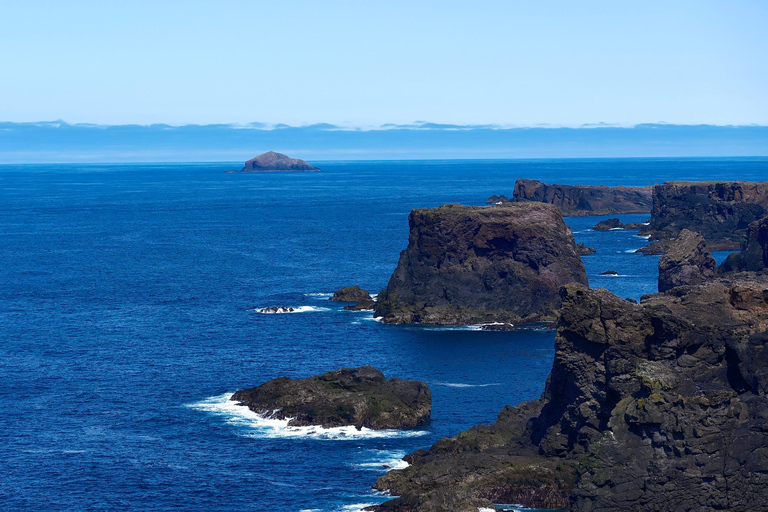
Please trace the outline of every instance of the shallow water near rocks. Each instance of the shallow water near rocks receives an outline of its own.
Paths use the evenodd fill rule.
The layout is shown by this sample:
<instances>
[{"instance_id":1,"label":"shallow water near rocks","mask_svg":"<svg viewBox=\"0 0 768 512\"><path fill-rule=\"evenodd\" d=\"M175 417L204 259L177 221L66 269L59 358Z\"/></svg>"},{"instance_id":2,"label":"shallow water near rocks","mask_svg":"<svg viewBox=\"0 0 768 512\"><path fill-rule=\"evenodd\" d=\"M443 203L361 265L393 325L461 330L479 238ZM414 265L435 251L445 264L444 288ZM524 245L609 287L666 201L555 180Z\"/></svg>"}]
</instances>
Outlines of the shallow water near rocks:
<instances>
[{"instance_id":1,"label":"shallow water near rocks","mask_svg":"<svg viewBox=\"0 0 768 512\"><path fill-rule=\"evenodd\" d=\"M554 331L540 328L506 332L382 325L368 312L351 312L326 299L338 288L356 283L375 293L384 287L407 241L409 209L453 202L482 205L491 194L511 194L516 177L563 183L644 185L672 179L766 179L768 159L604 159L584 160L373 162L322 162L320 174L224 174L234 164L0 166L0 335L0 428L5 436L0 448L0 501L6 509L41 510L238 510L321 511L354 510L387 498L369 490L379 473L402 465L401 456L475 424L492 422L503 406L539 397L552 364ZM280 376L305 377L344 366L374 365L387 375L427 381L433 391L433 420L422 428L400 432L292 430L281 423L258 418L226 401L226 394ZM633 231L594 232L589 229L604 217L567 218L577 240L598 250L584 259L591 284L633 299L655 291L657 256L642 256L631 252L648 243ZM257 308L294 307L292 314L258 314ZM648 215L619 216L624 223L646 221ZM599 276L606 270L616 270L619 276Z\"/></svg>"}]
</instances>

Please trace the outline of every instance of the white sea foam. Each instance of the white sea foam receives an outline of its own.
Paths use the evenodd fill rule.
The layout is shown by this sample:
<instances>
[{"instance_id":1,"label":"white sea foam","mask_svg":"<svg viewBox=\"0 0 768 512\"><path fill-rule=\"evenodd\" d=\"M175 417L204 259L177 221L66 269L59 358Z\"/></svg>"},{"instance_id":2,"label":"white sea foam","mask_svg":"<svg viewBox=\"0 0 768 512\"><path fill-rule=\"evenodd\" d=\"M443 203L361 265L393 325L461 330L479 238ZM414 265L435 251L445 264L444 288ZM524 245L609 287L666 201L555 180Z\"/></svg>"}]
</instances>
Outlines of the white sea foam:
<instances>
[{"instance_id":1,"label":"white sea foam","mask_svg":"<svg viewBox=\"0 0 768 512\"><path fill-rule=\"evenodd\" d=\"M262 314L287 314L296 313L315 312L319 312L330 311L330 309L322 307L312 306L284 307L282 306L277 308L271 307L260 308L256 308L252 311Z\"/></svg>"},{"instance_id":2,"label":"white sea foam","mask_svg":"<svg viewBox=\"0 0 768 512\"><path fill-rule=\"evenodd\" d=\"M615 228L611 228L608 230L613 231L618 230L622 230L625 228L617 227Z\"/></svg>"},{"instance_id":3,"label":"white sea foam","mask_svg":"<svg viewBox=\"0 0 768 512\"><path fill-rule=\"evenodd\" d=\"M359 503L357 504L345 505L338 511L343 512L358 512L362 511L366 508L371 506L378 505L378 503Z\"/></svg>"},{"instance_id":4,"label":"white sea foam","mask_svg":"<svg viewBox=\"0 0 768 512\"><path fill-rule=\"evenodd\" d=\"M328 428L323 428L319 426L289 426L290 418L278 419L258 414L230 399L233 393L226 393L221 395L208 398L195 403L185 405L190 408L206 412L222 419L228 424L240 429L240 434L245 437L268 439L283 438L306 438L322 440L352 440L382 438L398 438L417 437L425 435L427 431L417 430L375 430L364 428L359 430L352 426Z\"/></svg>"},{"instance_id":5,"label":"white sea foam","mask_svg":"<svg viewBox=\"0 0 768 512\"><path fill-rule=\"evenodd\" d=\"M317 292L319 293L305 293L304 295L308 297L327 298L333 297L333 293L323 293Z\"/></svg>"},{"instance_id":6,"label":"white sea foam","mask_svg":"<svg viewBox=\"0 0 768 512\"><path fill-rule=\"evenodd\" d=\"M406 452L402 451L375 450L374 453L375 460L368 462L356 464L356 467L368 470L377 471L381 471L385 469L402 469L407 468L410 464L402 459L406 454Z\"/></svg>"},{"instance_id":7,"label":"white sea foam","mask_svg":"<svg viewBox=\"0 0 768 512\"><path fill-rule=\"evenodd\" d=\"M625 250L624 253L636 253L638 249L631 249L629 250Z\"/></svg>"},{"instance_id":8,"label":"white sea foam","mask_svg":"<svg viewBox=\"0 0 768 512\"><path fill-rule=\"evenodd\" d=\"M637 234L639 235L634 235L636 236L643 239L648 240L650 239L651 235L641 235Z\"/></svg>"},{"instance_id":9,"label":"white sea foam","mask_svg":"<svg viewBox=\"0 0 768 512\"><path fill-rule=\"evenodd\" d=\"M433 384L441 386L457 388L463 388L484 387L495 386L502 385L499 383L472 384L462 383L440 382L436 382Z\"/></svg>"}]
</instances>

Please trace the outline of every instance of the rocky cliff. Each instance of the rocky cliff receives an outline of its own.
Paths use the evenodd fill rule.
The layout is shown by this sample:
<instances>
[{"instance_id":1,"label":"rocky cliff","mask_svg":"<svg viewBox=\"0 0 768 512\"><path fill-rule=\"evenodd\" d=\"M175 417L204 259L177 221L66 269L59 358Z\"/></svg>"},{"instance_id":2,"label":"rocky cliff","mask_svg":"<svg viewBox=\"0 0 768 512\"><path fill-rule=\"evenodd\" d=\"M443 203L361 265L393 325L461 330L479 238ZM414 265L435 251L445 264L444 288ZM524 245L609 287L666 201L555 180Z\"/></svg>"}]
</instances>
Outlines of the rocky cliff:
<instances>
[{"instance_id":1,"label":"rocky cliff","mask_svg":"<svg viewBox=\"0 0 768 512\"><path fill-rule=\"evenodd\" d=\"M604 215L622 213L646 213L652 210L652 192L651 187L629 187L619 186L615 187L601 186L547 184L536 180L518 179L515 184L512 202L532 201L547 203L558 207L565 216L577 216Z\"/></svg>"},{"instance_id":2,"label":"rocky cliff","mask_svg":"<svg viewBox=\"0 0 768 512\"><path fill-rule=\"evenodd\" d=\"M538 508L570 507L573 511L741 511L768 510L768 276L762 274L737 274L695 286L679 287L669 293L646 296L640 304L621 299L604 289L592 290L576 284L564 287L554 364L541 399L504 409L492 425L480 425L406 457L412 466L380 477L375 487L400 497L377 508L383 511L433 511L474 512L493 503L515 503Z\"/></svg>"},{"instance_id":3,"label":"rocky cliff","mask_svg":"<svg viewBox=\"0 0 768 512\"><path fill-rule=\"evenodd\" d=\"M386 429L411 428L422 424L429 419L431 411L431 392L424 382L403 380L394 378L387 380L381 372L370 366L357 368L343 369L304 379L276 378L256 387L235 392L231 399L259 414L267 414L271 417L281 419L291 418L289 426L319 425L326 428L352 425L357 428Z\"/></svg>"},{"instance_id":4,"label":"rocky cliff","mask_svg":"<svg viewBox=\"0 0 768 512\"><path fill-rule=\"evenodd\" d=\"M768 182L751 182L735 181L733 182L666 182L653 188L653 205L650 224L642 232L651 235L651 240L663 240L673 238L684 228L701 233L712 250L738 249L746 237L746 232L749 224L768 215Z\"/></svg>"},{"instance_id":5,"label":"rocky cliff","mask_svg":"<svg viewBox=\"0 0 768 512\"><path fill-rule=\"evenodd\" d=\"M245 164L241 172L276 172L319 171L320 169L311 165L300 159L291 158L283 154L269 151L245 162Z\"/></svg>"},{"instance_id":6,"label":"rocky cliff","mask_svg":"<svg viewBox=\"0 0 768 512\"><path fill-rule=\"evenodd\" d=\"M447 205L434 209L414 209L409 216L410 233L408 248L401 253L399 262L385 290L378 296L374 314L389 323L469 324L491 322L515 323L538 320L553 320L560 304L559 287L570 282L587 283L587 277L572 235L559 211L550 205L529 202L483 207Z\"/></svg>"},{"instance_id":7,"label":"rocky cliff","mask_svg":"<svg viewBox=\"0 0 768 512\"><path fill-rule=\"evenodd\" d=\"M747 240L743 242L741 252L731 254L721 266L721 271L725 272L740 271L760 271L768 268L768 217L766 217L749 225L747 232Z\"/></svg>"},{"instance_id":8,"label":"rocky cliff","mask_svg":"<svg viewBox=\"0 0 768 512\"><path fill-rule=\"evenodd\" d=\"M658 289L661 293L677 286L700 284L713 278L717 272L717 266L716 262L707 248L706 242L700 234L684 229L680 233L676 239L671 242L669 248L660 258L658 267L659 271Z\"/></svg>"}]
</instances>

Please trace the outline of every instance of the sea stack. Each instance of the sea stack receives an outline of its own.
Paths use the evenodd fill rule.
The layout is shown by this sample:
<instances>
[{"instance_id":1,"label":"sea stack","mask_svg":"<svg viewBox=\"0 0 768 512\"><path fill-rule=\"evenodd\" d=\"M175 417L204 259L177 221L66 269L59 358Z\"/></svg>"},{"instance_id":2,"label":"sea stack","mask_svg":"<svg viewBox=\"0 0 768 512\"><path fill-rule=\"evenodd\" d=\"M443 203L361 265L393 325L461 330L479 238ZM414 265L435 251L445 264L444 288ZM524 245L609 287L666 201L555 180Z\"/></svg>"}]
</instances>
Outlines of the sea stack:
<instances>
[{"instance_id":1,"label":"sea stack","mask_svg":"<svg viewBox=\"0 0 768 512\"><path fill-rule=\"evenodd\" d=\"M723 250L738 249L746 239L747 229L750 224L768 215L768 182L751 182L743 181L721 182L664 182L653 187L653 206L650 223L643 231L651 236L651 240L666 240L676 237L683 228L701 233L711 250Z\"/></svg>"},{"instance_id":2,"label":"sea stack","mask_svg":"<svg viewBox=\"0 0 768 512\"><path fill-rule=\"evenodd\" d=\"M246 161L244 166L241 172L287 172L320 171L320 169L309 164L303 160L289 157L283 154L270 151Z\"/></svg>"},{"instance_id":3,"label":"sea stack","mask_svg":"<svg viewBox=\"0 0 768 512\"><path fill-rule=\"evenodd\" d=\"M559 208L564 216L583 216L638 213L646 213L651 211L652 203L652 192L651 187L641 187L576 185L547 184L536 180L524 179L518 179L515 183L512 202L532 201L551 204Z\"/></svg>"},{"instance_id":4,"label":"sea stack","mask_svg":"<svg viewBox=\"0 0 768 512\"><path fill-rule=\"evenodd\" d=\"M496 322L513 323L554 320L561 301L559 291L562 285L573 282L587 284L587 276L572 234L559 210L551 205L529 202L480 207L451 204L435 208L413 210L409 217L410 234L408 248L401 253L400 260L385 290L379 295L374 312L387 323L414 323L462 325Z\"/></svg>"},{"instance_id":5,"label":"sea stack","mask_svg":"<svg viewBox=\"0 0 768 512\"><path fill-rule=\"evenodd\" d=\"M674 241L670 242L668 250L660 258L658 267L659 271L658 286L659 292L664 292L678 286L699 284L714 278L717 272L717 264L709 251L705 240L700 234L684 229Z\"/></svg>"},{"instance_id":6,"label":"sea stack","mask_svg":"<svg viewBox=\"0 0 768 512\"><path fill-rule=\"evenodd\" d=\"M305 426L316 425L326 428L346 426L375 429L398 429L415 427L426 422L430 418L432 400L430 390L424 382L392 378L387 380L382 372L370 366L356 368L345 368L304 379L276 378L256 387L235 392L231 399L257 413L278 419L290 419L289 426Z\"/></svg>"}]
</instances>

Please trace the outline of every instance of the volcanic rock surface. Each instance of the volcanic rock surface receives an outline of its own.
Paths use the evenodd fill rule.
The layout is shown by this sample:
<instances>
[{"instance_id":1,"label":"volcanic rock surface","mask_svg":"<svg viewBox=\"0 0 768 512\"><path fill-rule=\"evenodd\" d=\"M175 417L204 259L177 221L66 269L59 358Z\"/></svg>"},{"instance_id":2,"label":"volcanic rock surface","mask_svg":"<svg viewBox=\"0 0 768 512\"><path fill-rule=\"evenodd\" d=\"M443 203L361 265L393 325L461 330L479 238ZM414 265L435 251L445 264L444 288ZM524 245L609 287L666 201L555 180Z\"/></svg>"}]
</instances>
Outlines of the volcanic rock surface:
<instances>
[{"instance_id":1,"label":"volcanic rock surface","mask_svg":"<svg viewBox=\"0 0 768 512\"><path fill-rule=\"evenodd\" d=\"M683 228L701 233L712 250L739 249L741 242L746 240L747 229L750 224L768 215L768 182L756 182L735 181L731 182L667 182L653 187L653 206L650 223L642 232L651 235L651 240L667 240L675 237Z\"/></svg>"},{"instance_id":2,"label":"volcanic rock surface","mask_svg":"<svg viewBox=\"0 0 768 512\"><path fill-rule=\"evenodd\" d=\"M282 172L315 171L320 171L320 169L311 165L304 161L299 159L291 158L283 154L269 151L245 162L245 164L241 172L273 172L277 171Z\"/></svg>"},{"instance_id":3,"label":"volcanic rock surface","mask_svg":"<svg viewBox=\"0 0 768 512\"><path fill-rule=\"evenodd\" d=\"M608 231L618 229L637 230L641 229L646 226L641 223L632 223L626 224L622 222L617 218L611 218L598 222L592 229L595 231Z\"/></svg>"},{"instance_id":4,"label":"volcanic rock surface","mask_svg":"<svg viewBox=\"0 0 768 512\"><path fill-rule=\"evenodd\" d=\"M706 241L700 234L684 229L670 245L668 250L660 257L659 266L658 291L663 292L678 286L700 284L713 278L717 272L717 263L707 249Z\"/></svg>"},{"instance_id":5,"label":"volcanic rock surface","mask_svg":"<svg viewBox=\"0 0 768 512\"><path fill-rule=\"evenodd\" d=\"M559 293L560 286L569 282L587 283L586 273L571 232L557 208L546 204L527 202L483 207L456 205L445 205L438 208L413 210L409 217L410 232L408 248L401 253L399 262L385 290L378 297L374 313L388 323L418 323L462 325L497 322L514 323L554 319L561 300Z\"/></svg>"},{"instance_id":6,"label":"volcanic rock surface","mask_svg":"<svg viewBox=\"0 0 768 512\"><path fill-rule=\"evenodd\" d=\"M651 211L652 203L652 192L651 187L628 187L622 186L610 187L606 186L546 184L536 180L518 179L515 184L512 202L530 201L541 202L551 204L559 208L565 216L582 216L633 213L646 213Z\"/></svg>"},{"instance_id":7,"label":"volcanic rock surface","mask_svg":"<svg viewBox=\"0 0 768 512\"><path fill-rule=\"evenodd\" d=\"M370 294L367 290L362 289L357 285L342 288L336 291L330 298L331 301L351 302L372 301Z\"/></svg>"},{"instance_id":8,"label":"volcanic rock surface","mask_svg":"<svg viewBox=\"0 0 768 512\"><path fill-rule=\"evenodd\" d=\"M369 366L359 368L341 369L305 379L276 378L254 388L237 391L231 399L257 413L279 419L291 418L289 426L319 425L325 428L353 425L357 428L384 429L399 429L419 426L429 419L431 411L431 393L425 382L396 379L386 379L382 372Z\"/></svg>"},{"instance_id":9,"label":"volcanic rock surface","mask_svg":"<svg viewBox=\"0 0 768 512\"><path fill-rule=\"evenodd\" d=\"M768 216L750 224L747 233L747 240L743 245L740 253L732 253L721 266L721 270L726 272L742 270L751 271L759 271L768 268Z\"/></svg>"},{"instance_id":10,"label":"volcanic rock surface","mask_svg":"<svg viewBox=\"0 0 768 512\"><path fill-rule=\"evenodd\" d=\"M572 511L738 511L768 510L768 274L745 273L642 298L641 305L619 298L604 289L591 290L575 283L564 287L553 368L541 399L501 410L494 424L477 426L405 457L412 466L380 476L375 487L400 497L378 506L377 511L474 512L493 503L516 503L535 508L569 507Z\"/></svg>"}]
</instances>

